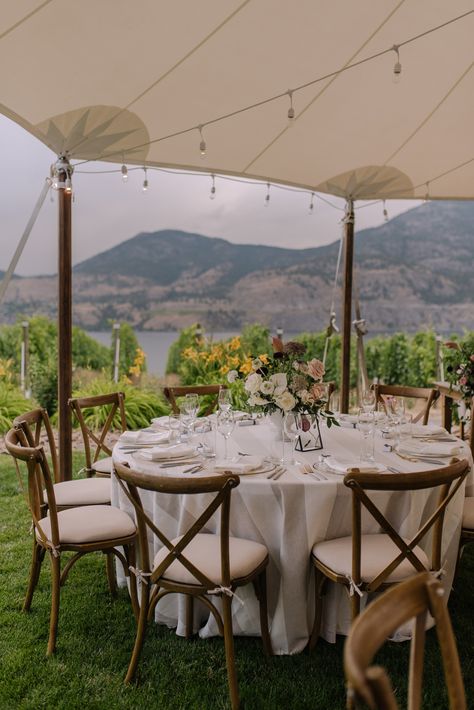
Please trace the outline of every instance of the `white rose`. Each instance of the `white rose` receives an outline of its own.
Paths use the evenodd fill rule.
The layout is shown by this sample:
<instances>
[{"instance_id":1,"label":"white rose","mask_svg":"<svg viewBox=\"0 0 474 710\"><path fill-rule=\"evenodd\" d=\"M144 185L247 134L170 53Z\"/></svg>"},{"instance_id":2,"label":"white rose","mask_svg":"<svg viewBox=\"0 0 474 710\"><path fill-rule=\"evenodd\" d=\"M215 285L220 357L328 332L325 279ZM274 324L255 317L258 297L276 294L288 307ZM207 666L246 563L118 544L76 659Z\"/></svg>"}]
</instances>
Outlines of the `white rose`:
<instances>
[{"instance_id":1,"label":"white rose","mask_svg":"<svg viewBox=\"0 0 474 710\"><path fill-rule=\"evenodd\" d=\"M273 394L274 390L274 385L272 382L268 381L264 381L261 386L260 389L262 393L266 395L270 395Z\"/></svg>"},{"instance_id":2,"label":"white rose","mask_svg":"<svg viewBox=\"0 0 474 710\"><path fill-rule=\"evenodd\" d=\"M253 370L257 370L261 368L263 366L263 362L258 358L254 358L256 359L252 360L252 368Z\"/></svg>"},{"instance_id":3,"label":"white rose","mask_svg":"<svg viewBox=\"0 0 474 710\"><path fill-rule=\"evenodd\" d=\"M230 370L227 374L227 379L229 383L231 383L235 382L238 378L238 372L235 370Z\"/></svg>"},{"instance_id":4,"label":"white rose","mask_svg":"<svg viewBox=\"0 0 474 710\"><path fill-rule=\"evenodd\" d=\"M300 366L299 367L299 362L295 360L296 361L294 361L292 366L295 371L298 371Z\"/></svg>"},{"instance_id":5,"label":"white rose","mask_svg":"<svg viewBox=\"0 0 474 710\"><path fill-rule=\"evenodd\" d=\"M249 406L262 406L268 404L268 401L261 397L260 395L256 394L251 394L249 398L248 397L248 402Z\"/></svg>"},{"instance_id":6,"label":"white rose","mask_svg":"<svg viewBox=\"0 0 474 710\"><path fill-rule=\"evenodd\" d=\"M285 373L276 373L278 374L271 375L269 379L274 386L274 391L273 393L276 398L281 395L286 391L287 387L287 377Z\"/></svg>"},{"instance_id":7,"label":"white rose","mask_svg":"<svg viewBox=\"0 0 474 710\"><path fill-rule=\"evenodd\" d=\"M252 394L256 393L260 389L262 382L262 378L260 374L254 373L249 375L245 383L245 390Z\"/></svg>"},{"instance_id":8,"label":"white rose","mask_svg":"<svg viewBox=\"0 0 474 710\"><path fill-rule=\"evenodd\" d=\"M275 404L281 409L285 411L289 411L293 409L296 404L296 400L292 394L287 390L279 396L274 398Z\"/></svg>"}]
</instances>

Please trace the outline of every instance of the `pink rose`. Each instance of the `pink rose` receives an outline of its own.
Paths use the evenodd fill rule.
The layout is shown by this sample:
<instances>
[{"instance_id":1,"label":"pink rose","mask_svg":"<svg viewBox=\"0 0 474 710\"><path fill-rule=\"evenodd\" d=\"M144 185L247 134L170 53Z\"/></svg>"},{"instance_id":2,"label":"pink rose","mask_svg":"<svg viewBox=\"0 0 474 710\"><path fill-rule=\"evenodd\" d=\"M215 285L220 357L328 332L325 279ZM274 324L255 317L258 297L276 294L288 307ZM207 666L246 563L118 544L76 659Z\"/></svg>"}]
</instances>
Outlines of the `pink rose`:
<instances>
[{"instance_id":1,"label":"pink rose","mask_svg":"<svg viewBox=\"0 0 474 710\"><path fill-rule=\"evenodd\" d=\"M470 361L474 362L474 355L473 353L470 357Z\"/></svg>"},{"instance_id":2,"label":"pink rose","mask_svg":"<svg viewBox=\"0 0 474 710\"><path fill-rule=\"evenodd\" d=\"M314 380L319 380L324 376L325 370L323 363L319 360L315 358L307 363L308 369L308 373Z\"/></svg>"},{"instance_id":3,"label":"pink rose","mask_svg":"<svg viewBox=\"0 0 474 710\"><path fill-rule=\"evenodd\" d=\"M461 377L459 380L459 384L462 386L466 385L467 383L467 378L465 377Z\"/></svg>"},{"instance_id":4,"label":"pink rose","mask_svg":"<svg viewBox=\"0 0 474 710\"><path fill-rule=\"evenodd\" d=\"M318 400L322 398L325 392L325 387L319 384L313 384L310 390L310 393L312 397L316 400Z\"/></svg>"}]
</instances>

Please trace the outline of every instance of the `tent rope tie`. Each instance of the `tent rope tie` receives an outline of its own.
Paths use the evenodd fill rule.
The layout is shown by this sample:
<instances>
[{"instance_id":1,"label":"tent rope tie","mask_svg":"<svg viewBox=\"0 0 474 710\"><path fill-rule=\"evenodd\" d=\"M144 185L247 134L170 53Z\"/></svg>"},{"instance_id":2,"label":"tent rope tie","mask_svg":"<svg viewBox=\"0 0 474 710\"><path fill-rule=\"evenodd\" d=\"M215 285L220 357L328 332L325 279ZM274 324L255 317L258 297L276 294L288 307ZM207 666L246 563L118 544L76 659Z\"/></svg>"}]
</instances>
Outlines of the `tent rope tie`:
<instances>
[{"instance_id":1,"label":"tent rope tie","mask_svg":"<svg viewBox=\"0 0 474 710\"><path fill-rule=\"evenodd\" d=\"M229 597L237 599L237 600L241 606L244 606L244 601L229 587L220 585L212 589L207 591L207 594L211 595L224 594Z\"/></svg>"},{"instance_id":2,"label":"tent rope tie","mask_svg":"<svg viewBox=\"0 0 474 710\"><path fill-rule=\"evenodd\" d=\"M146 572L140 569L130 565L129 570L136 578L139 582L148 586L149 584L149 579L153 574L150 572Z\"/></svg>"},{"instance_id":3,"label":"tent rope tie","mask_svg":"<svg viewBox=\"0 0 474 710\"><path fill-rule=\"evenodd\" d=\"M347 574L346 577L349 583L349 588L348 592L350 597L353 597L356 592L361 598L364 596L364 592L361 590L359 585L355 583L351 575Z\"/></svg>"}]
</instances>

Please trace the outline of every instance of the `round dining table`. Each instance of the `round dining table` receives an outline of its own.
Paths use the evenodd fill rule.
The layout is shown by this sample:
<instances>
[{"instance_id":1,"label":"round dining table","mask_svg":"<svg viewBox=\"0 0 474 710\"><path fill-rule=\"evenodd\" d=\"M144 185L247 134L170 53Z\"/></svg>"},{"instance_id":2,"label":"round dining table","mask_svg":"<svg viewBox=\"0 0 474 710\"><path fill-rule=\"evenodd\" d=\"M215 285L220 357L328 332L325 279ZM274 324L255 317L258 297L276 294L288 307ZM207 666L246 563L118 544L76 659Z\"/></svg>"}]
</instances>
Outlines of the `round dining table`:
<instances>
[{"instance_id":1,"label":"round dining table","mask_svg":"<svg viewBox=\"0 0 474 710\"><path fill-rule=\"evenodd\" d=\"M346 426L321 427L323 449L319 451L295 451L291 442L285 444L287 458L293 457L297 464L285 464L285 471L276 479L268 478L268 473L240 475L240 484L231 494L230 535L256 541L268 547L270 561L267 570L268 607L271 640L275 654L291 654L301 652L307 644L314 617L314 573L309 558L314 543L351 535L351 492L343 483L344 476L318 467L323 453L341 461L358 462L362 434L348 422ZM146 512L170 539L183 533L199 515L206 502L201 495L171 495L141 490L140 495ZM435 499L434 491L375 493L377 504L403 537L408 538L415 533ZM229 456L236 462L243 462L248 454L268 459L281 457L284 443L269 418L256 420L252 425L236 426L228 442ZM474 481L471 452L466 443L458 440L459 458L467 458L471 464L470 474L448 506L443 529L443 582L446 592L450 592L457 556L464 496L474 494ZM328 582L323 603L321 637L333 643L337 634L347 634L351 623L350 601L346 587ZM233 601L233 630L236 635L258 636L260 632L258 606L252 584L238 589ZM374 449L376 462L401 472L421 471L437 467L424 462L408 460L387 449L387 441L377 432ZM178 634L185 635L185 605L181 595L167 595L156 608L156 621L177 629ZM142 448L130 454L119 438L113 452L113 460L128 463L134 470L164 473L159 463L148 460ZM218 635L218 629L212 616L203 606L195 612L196 631L203 637ZM220 459L223 454L223 440L213 427L209 432L196 434L196 442L215 450ZM132 508L112 473L112 504L132 513ZM379 531L376 521L364 512L362 520L363 533L375 533ZM152 559L161 546L155 536L149 538ZM206 525L206 532L218 533L218 518L214 518ZM182 473L182 469L170 468L167 475L203 475ZM429 555L429 538L419 543ZM399 641L407 637L406 632L399 632ZM206 464L212 469L213 460L209 459ZM232 459L227 467L232 471Z\"/></svg>"}]
</instances>

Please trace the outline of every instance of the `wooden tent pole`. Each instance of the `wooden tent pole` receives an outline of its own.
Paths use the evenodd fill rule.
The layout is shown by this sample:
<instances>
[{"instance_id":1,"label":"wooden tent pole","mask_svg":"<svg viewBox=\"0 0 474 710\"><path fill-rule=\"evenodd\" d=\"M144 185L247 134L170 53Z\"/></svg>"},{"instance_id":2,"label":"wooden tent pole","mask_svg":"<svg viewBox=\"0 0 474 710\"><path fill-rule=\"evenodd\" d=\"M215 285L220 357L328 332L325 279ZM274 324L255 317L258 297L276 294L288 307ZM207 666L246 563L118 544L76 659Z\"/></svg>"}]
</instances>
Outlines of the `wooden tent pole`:
<instances>
[{"instance_id":1,"label":"wooden tent pole","mask_svg":"<svg viewBox=\"0 0 474 710\"><path fill-rule=\"evenodd\" d=\"M72 429L71 418L68 401L72 393L72 291L71 208L72 196L71 179L72 169L67 158L60 156L56 165L57 190L59 207L58 242L58 413L59 435L59 474L61 480L70 480L72 476Z\"/></svg>"},{"instance_id":2,"label":"wooden tent pole","mask_svg":"<svg viewBox=\"0 0 474 710\"><path fill-rule=\"evenodd\" d=\"M344 270L343 293L343 312L342 335L341 372L340 411L347 414L349 407L350 381L350 362L351 340L352 312L353 257L354 251L354 215L353 200L348 198L346 205L344 244Z\"/></svg>"}]
</instances>

